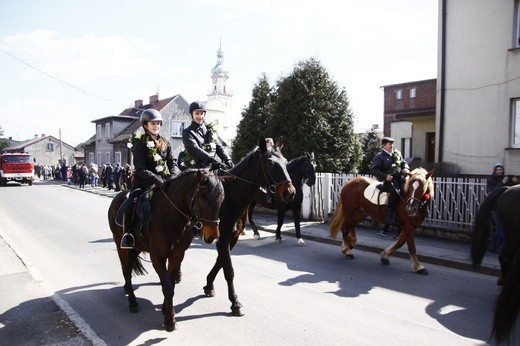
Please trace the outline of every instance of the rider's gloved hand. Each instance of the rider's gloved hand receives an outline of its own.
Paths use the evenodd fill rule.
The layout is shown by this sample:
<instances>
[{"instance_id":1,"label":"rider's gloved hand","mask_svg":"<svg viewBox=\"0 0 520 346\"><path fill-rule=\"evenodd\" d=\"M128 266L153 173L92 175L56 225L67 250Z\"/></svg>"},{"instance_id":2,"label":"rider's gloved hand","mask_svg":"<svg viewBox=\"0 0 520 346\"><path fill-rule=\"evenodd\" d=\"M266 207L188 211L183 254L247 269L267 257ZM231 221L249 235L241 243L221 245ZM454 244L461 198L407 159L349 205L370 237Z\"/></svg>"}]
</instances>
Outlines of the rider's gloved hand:
<instances>
[{"instance_id":1,"label":"rider's gloved hand","mask_svg":"<svg viewBox=\"0 0 520 346\"><path fill-rule=\"evenodd\" d=\"M219 162L213 162L212 164L211 162L210 170L213 171L217 170L221 168L221 163Z\"/></svg>"},{"instance_id":2,"label":"rider's gloved hand","mask_svg":"<svg viewBox=\"0 0 520 346\"><path fill-rule=\"evenodd\" d=\"M157 187L163 184L164 182L164 181L161 177L156 175L154 179L154 183Z\"/></svg>"},{"instance_id":3,"label":"rider's gloved hand","mask_svg":"<svg viewBox=\"0 0 520 346\"><path fill-rule=\"evenodd\" d=\"M234 166L234 164L231 159L227 160L225 163L229 168L233 168Z\"/></svg>"}]
</instances>

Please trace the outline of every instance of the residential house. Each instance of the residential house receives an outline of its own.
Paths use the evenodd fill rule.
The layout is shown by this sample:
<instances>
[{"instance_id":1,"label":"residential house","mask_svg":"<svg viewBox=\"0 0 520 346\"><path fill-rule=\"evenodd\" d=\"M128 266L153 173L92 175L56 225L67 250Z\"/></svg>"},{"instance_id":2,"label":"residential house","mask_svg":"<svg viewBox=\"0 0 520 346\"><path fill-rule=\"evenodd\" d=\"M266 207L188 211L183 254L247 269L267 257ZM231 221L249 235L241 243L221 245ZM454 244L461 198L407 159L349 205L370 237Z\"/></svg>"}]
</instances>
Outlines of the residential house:
<instances>
[{"instance_id":1,"label":"residential house","mask_svg":"<svg viewBox=\"0 0 520 346\"><path fill-rule=\"evenodd\" d=\"M489 1L485 0L439 0L439 23L436 140L436 161L459 165L461 175L490 175L495 162L505 164L506 173L520 175L520 0Z\"/></svg>"},{"instance_id":2,"label":"residential house","mask_svg":"<svg viewBox=\"0 0 520 346\"><path fill-rule=\"evenodd\" d=\"M384 135L393 137L396 141L396 147L402 152L403 156L418 165L425 167L435 162L435 134L436 112L436 79L423 80L383 86L384 92Z\"/></svg>"},{"instance_id":3,"label":"residential house","mask_svg":"<svg viewBox=\"0 0 520 346\"><path fill-rule=\"evenodd\" d=\"M53 166L57 164L64 163L71 166L77 163L75 159L77 152L74 147L52 136L47 136L43 133L41 136L35 135L34 139L19 142L3 149L2 151L6 153L10 153L25 152L30 154L33 158L34 164Z\"/></svg>"}]
</instances>

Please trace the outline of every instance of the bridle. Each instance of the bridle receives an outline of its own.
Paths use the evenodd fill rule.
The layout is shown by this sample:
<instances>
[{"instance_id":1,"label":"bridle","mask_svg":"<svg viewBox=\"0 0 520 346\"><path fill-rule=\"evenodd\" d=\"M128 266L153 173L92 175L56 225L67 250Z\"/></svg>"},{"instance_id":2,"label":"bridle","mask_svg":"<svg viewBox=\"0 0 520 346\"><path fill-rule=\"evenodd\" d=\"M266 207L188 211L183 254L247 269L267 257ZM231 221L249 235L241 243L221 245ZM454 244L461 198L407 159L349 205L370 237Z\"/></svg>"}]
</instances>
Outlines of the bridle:
<instances>
[{"instance_id":1,"label":"bridle","mask_svg":"<svg viewBox=\"0 0 520 346\"><path fill-rule=\"evenodd\" d=\"M206 188L205 186L201 186L200 182L198 182L194 193L192 196L190 203L190 210L189 215L184 212L175 204L162 187L159 188L168 202L183 216L188 219L188 223L187 228L190 224L194 227L200 230L203 226L203 222L206 223L213 223L218 226L220 219L218 218L214 220L207 219L200 217L198 202L199 198L200 188Z\"/></svg>"}]
</instances>

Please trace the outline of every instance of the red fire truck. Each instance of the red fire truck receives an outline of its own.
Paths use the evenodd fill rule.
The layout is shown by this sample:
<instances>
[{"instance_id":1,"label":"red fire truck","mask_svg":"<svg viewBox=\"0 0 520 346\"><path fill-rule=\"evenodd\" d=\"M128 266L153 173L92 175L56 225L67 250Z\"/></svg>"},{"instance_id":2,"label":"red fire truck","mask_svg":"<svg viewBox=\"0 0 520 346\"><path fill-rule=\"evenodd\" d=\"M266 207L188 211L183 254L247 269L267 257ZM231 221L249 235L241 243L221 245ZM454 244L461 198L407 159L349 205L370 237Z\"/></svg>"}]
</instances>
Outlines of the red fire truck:
<instances>
[{"instance_id":1,"label":"red fire truck","mask_svg":"<svg viewBox=\"0 0 520 346\"><path fill-rule=\"evenodd\" d=\"M33 169L33 163L31 155L27 153L6 153L0 155L0 183L3 187L10 181L15 181L21 183L25 183L32 186L34 176Z\"/></svg>"}]
</instances>

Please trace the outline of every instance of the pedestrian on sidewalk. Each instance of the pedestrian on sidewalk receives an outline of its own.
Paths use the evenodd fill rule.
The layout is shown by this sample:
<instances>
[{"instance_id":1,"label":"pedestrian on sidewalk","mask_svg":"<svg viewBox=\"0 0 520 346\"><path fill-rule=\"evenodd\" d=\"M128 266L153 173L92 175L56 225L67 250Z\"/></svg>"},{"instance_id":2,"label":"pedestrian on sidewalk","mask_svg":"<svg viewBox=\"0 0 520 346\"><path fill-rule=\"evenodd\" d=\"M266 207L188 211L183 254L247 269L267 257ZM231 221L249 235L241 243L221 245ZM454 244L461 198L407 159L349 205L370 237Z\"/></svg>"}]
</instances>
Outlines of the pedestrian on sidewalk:
<instances>
[{"instance_id":1,"label":"pedestrian on sidewalk","mask_svg":"<svg viewBox=\"0 0 520 346\"><path fill-rule=\"evenodd\" d=\"M494 165L492 174L487 181L487 193L490 193L498 188L505 186L512 186L518 184L518 180L516 176L510 175L505 175L505 170L503 165L499 163ZM502 247L504 243L504 236L503 231L496 214L493 210L493 218L495 226L495 231L492 233L490 241L490 250L494 252L500 253Z\"/></svg>"}]
</instances>

